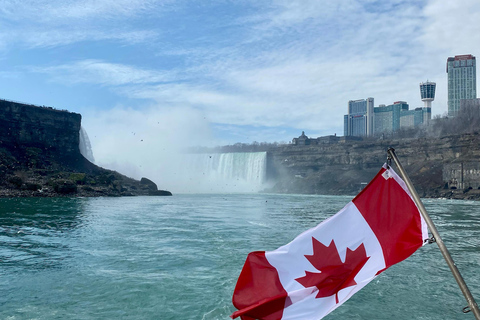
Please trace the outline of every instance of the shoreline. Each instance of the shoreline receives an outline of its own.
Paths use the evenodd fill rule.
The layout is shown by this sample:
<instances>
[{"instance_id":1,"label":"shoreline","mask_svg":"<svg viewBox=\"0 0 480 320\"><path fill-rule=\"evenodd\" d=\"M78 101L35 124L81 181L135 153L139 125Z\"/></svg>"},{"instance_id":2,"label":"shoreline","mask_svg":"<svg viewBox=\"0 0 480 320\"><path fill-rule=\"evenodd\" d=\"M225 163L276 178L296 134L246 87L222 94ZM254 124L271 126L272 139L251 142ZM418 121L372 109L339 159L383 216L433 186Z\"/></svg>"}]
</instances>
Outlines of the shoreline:
<instances>
[{"instance_id":1,"label":"shoreline","mask_svg":"<svg viewBox=\"0 0 480 320\"><path fill-rule=\"evenodd\" d=\"M145 192L145 190L137 193L123 192L119 192L112 189L102 188L94 188L87 186L84 188L79 187L75 193L59 193L52 190L45 190L41 189L36 191L5 188L0 187L0 199L11 198L76 198L115 197L126 197L149 196L172 196L171 192L164 190L149 191ZM476 201L480 201L480 189L454 190L448 190L442 189L420 194L421 199L440 199L455 200ZM351 194L347 193L343 194L335 193L328 194L322 193L294 193L265 191L261 191L257 194L300 195L318 195L349 196L354 197L358 194Z\"/></svg>"}]
</instances>

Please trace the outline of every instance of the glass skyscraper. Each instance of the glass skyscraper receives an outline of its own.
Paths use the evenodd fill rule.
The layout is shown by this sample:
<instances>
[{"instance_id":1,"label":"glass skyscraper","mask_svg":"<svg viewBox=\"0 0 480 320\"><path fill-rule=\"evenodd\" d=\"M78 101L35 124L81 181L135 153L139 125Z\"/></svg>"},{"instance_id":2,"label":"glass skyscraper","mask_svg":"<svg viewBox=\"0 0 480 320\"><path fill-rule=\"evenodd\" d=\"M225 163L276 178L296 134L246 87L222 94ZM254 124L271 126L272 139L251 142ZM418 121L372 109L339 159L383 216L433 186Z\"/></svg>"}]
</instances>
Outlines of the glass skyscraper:
<instances>
[{"instance_id":1,"label":"glass skyscraper","mask_svg":"<svg viewBox=\"0 0 480 320\"><path fill-rule=\"evenodd\" d=\"M366 98L368 99L352 100L348 101L348 114L344 116L344 136L369 136L373 135L373 120L374 98Z\"/></svg>"},{"instance_id":2,"label":"glass skyscraper","mask_svg":"<svg viewBox=\"0 0 480 320\"><path fill-rule=\"evenodd\" d=\"M449 57L447 60L447 64L446 71L448 75L448 116L456 116L460 108L460 100L465 99L476 99L476 61L475 57L469 54L470 55L461 55L453 57Z\"/></svg>"},{"instance_id":3,"label":"glass skyscraper","mask_svg":"<svg viewBox=\"0 0 480 320\"><path fill-rule=\"evenodd\" d=\"M398 101L393 104L388 106L382 105L374 109L374 130L375 134L393 132L399 130L401 125L400 121L401 117L401 113L409 110L409 106L406 102L402 101Z\"/></svg>"}]
</instances>

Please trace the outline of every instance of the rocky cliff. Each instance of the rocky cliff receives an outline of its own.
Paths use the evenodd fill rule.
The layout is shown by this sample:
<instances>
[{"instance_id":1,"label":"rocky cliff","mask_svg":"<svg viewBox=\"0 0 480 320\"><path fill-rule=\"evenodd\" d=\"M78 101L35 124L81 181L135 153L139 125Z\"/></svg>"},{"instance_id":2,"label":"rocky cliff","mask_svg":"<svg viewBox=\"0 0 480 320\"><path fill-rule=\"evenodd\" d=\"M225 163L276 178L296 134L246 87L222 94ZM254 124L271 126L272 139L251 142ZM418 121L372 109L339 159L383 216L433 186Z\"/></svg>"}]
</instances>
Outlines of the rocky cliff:
<instances>
[{"instance_id":1,"label":"rocky cliff","mask_svg":"<svg viewBox=\"0 0 480 320\"><path fill-rule=\"evenodd\" d=\"M81 122L81 115L79 114L54 109L47 107L40 107L12 102L4 100L0 100L0 136L1 138L0 147L10 149L32 147L41 148L44 152L73 154L78 152L79 138L79 134Z\"/></svg>"},{"instance_id":2,"label":"rocky cliff","mask_svg":"<svg viewBox=\"0 0 480 320\"><path fill-rule=\"evenodd\" d=\"M464 199L480 199L480 168L478 164L480 157L480 137L478 133L445 136L437 139L425 138L394 140L360 141L309 146L286 145L277 147L269 150L269 178L275 181L275 186L268 191L290 193L334 194L355 194L369 182L387 159L387 148L393 147L421 197L442 197Z\"/></svg>"},{"instance_id":3,"label":"rocky cliff","mask_svg":"<svg viewBox=\"0 0 480 320\"><path fill-rule=\"evenodd\" d=\"M93 164L83 157L79 150L79 136L81 125L81 115L48 107L42 107L3 100L0 100L0 197L29 196L122 196L145 195L172 195L168 191L158 190L156 185L151 181L145 178L139 181L124 176L114 171L103 169Z\"/></svg>"}]
</instances>

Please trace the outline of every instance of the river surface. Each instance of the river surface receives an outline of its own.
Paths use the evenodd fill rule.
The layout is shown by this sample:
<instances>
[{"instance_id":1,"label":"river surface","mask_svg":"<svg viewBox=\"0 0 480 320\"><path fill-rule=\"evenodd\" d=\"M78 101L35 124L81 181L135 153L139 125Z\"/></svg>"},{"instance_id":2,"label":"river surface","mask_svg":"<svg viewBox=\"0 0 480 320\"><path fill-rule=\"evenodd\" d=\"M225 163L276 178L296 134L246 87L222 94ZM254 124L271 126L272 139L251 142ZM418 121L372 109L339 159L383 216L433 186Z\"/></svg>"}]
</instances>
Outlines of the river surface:
<instances>
[{"instance_id":1,"label":"river surface","mask_svg":"<svg viewBox=\"0 0 480 320\"><path fill-rule=\"evenodd\" d=\"M350 201L352 197L252 194L190 195L159 197L22 199L0 199L0 319L219 319L226 320L235 309L231 303L232 292L248 251L272 250L291 241L295 236L335 213ZM474 319L472 314L463 314L461 309L467 305L436 245L421 247L413 256L387 270L325 319ZM480 297L480 202L441 200L424 200L425 205L477 301Z\"/></svg>"}]
</instances>

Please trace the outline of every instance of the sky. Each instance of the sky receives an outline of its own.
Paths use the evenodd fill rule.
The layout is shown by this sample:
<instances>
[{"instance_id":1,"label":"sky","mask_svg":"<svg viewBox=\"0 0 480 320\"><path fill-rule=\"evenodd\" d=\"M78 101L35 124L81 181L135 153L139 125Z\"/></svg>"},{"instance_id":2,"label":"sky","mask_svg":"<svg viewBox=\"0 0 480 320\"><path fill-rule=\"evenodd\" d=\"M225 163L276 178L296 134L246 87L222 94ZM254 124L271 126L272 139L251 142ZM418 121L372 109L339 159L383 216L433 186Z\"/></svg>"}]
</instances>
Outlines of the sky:
<instances>
[{"instance_id":1,"label":"sky","mask_svg":"<svg viewBox=\"0 0 480 320\"><path fill-rule=\"evenodd\" d=\"M145 165L163 164L178 146L215 146L238 143L269 142L289 142L303 131L312 138L334 134L343 135L343 116L347 111L348 101L373 97L376 105L405 101L413 108L422 106L418 83L429 80L437 83L436 98L432 105L432 115L446 113L446 57L464 54L480 55L480 2L476 0L375 1L371 0L222 0L200 1L176 0L0 0L0 98L63 109L82 114L82 125L88 133L96 161L103 166L134 172L142 160Z\"/></svg>"}]
</instances>

